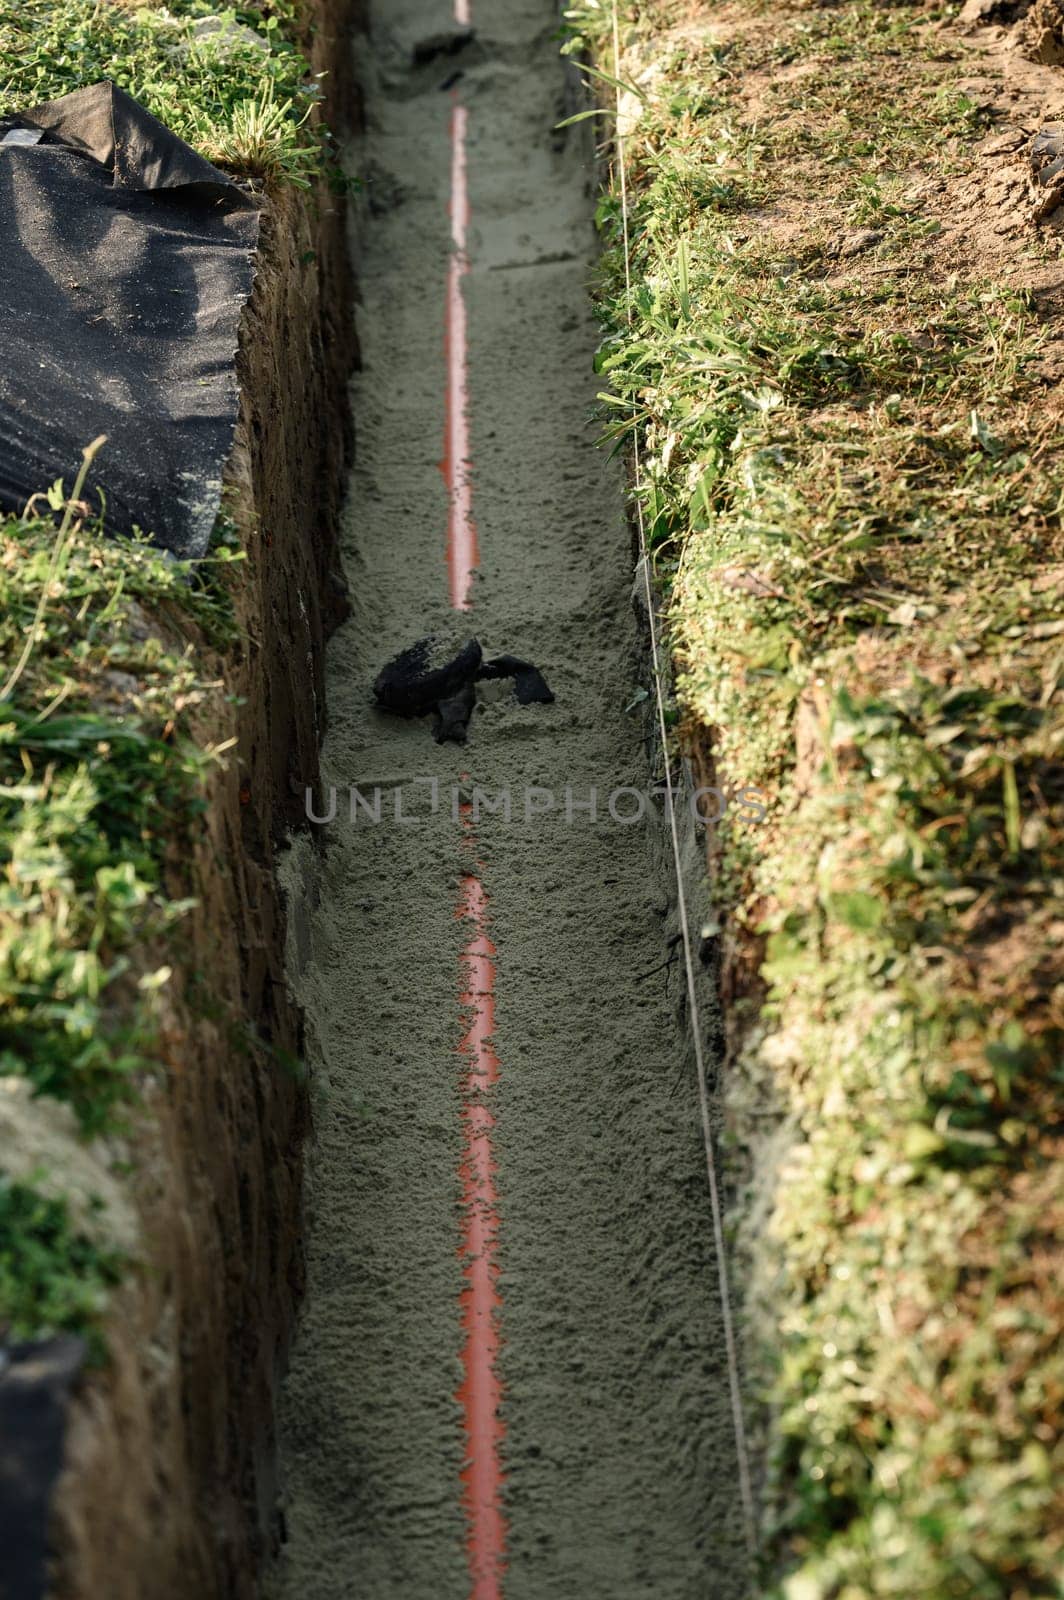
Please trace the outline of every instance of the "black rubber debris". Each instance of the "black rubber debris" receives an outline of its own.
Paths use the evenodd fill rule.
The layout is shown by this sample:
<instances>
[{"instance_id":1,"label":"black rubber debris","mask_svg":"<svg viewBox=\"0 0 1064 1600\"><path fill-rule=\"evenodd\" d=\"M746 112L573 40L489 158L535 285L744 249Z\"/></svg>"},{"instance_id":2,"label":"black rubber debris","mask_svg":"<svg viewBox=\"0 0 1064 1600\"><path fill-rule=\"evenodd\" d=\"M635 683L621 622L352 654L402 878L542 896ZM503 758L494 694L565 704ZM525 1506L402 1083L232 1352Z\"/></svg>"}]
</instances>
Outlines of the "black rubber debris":
<instances>
[{"instance_id":1,"label":"black rubber debris","mask_svg":"<svg viewBox=\"0 0 1064 1600\"><path fill-rule=\"evenodd\" d=\"M476 702L476 682L513 678L515 699L522 704L553 704L554 696L537 666L508 654L485 660L480 642L473 637L456 650L453 644L429 635L400 653L382 668L373 685L374 698L381 709L405 717L432 716L435 741L465 743L470 719Z\"/></svg>"}]
</instances>

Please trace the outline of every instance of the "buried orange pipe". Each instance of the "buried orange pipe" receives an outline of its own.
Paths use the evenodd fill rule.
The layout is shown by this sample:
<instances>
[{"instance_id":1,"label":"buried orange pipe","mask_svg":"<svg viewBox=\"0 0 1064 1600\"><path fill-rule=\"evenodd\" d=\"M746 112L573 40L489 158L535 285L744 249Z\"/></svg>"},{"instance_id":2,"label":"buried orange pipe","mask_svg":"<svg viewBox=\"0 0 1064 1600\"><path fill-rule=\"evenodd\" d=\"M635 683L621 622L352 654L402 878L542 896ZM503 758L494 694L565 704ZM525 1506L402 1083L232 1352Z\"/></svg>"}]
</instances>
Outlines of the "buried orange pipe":
<instances>
[{"instance_id":1,"label":"buried orange pipe","mask_svg":"<svg viewBox=\"0 0 1064 1600\"><path fill-rule=\"evenodd\" d=\"M500 1600L506 1549L506 1523L503 1511L501 1387L496 1367L500 1340L497 1242L499 1225L492 1140L494 1118L489 1101L500 1071L494 1047L494 947L489 935L488 901L475 861L463 875L456 916L469 924L469 937L463 948L459 1003L467 1023L460 1045L463 1149L459 1172L464 1217L458 1250L464 1281L460 1297L463 1378L456 1395L463 1414L465 1460L461 1474L471 1600ZM467 110L456 102L451 112L451 240L446 299L446 381L444 473L449 503L446 554L451 604L457 611L469 610L473 571L478 561L478 541L472 513L468 402L468 341L462 281L469 269L466 247L469 209L466 169ZM468 804L461 807L465 848L475 854L476 843ZM455 0L455 22L467 26L470 20L469 0Z\"/></svg>"},{"instance_id":2,"label":"buried orange pipe","mask_svg":"<svg viewBox=\"0 0 1064 1600\"><path fill-rule=\"evenodd\" d=\"M447 275L445 352L447 376L445 442L443 468L449 499L447 538L447 560L451 605L458 610L469 609L472 574L479 557L477 535L472 513L472 499L469 469L468 376L466 313L462 282L469 269L466 245L469 211L466 171L466 147L467 109L456 102L451 113L451 248Z\"/></svg>"},{"instance_id":3,"label":"buried orange pipe","mask_svg":"<svg viewBox=\"0 0 1064 1600\"><path fill-rule=\"evenodd\" d=\"M489 1096L498 1078L499 1062L491 1041L494 1028L494 946L488 935L487 898L479 877L471 873L463 878L458 915L470 921L470 937L462 956L466 984L460 998L471 1019L459 1049L464 1059L462 1083L464 1149L459 1171L464 1212L460 1253L465 1281L460 1300L464 1343L462 1352L463 1380L456 1395L463 1409L466 1459L462 1472L471 1600L499 1600L507 1531L500 1499L504 1480L499 1452L505 1432L500 1414L501 1388L496 1368L500 1339L497 1246L498 1224L492 1134L495 1122ZM463 807L467 842L473 843L467 807Z\"/></svg>"}]
</instances>

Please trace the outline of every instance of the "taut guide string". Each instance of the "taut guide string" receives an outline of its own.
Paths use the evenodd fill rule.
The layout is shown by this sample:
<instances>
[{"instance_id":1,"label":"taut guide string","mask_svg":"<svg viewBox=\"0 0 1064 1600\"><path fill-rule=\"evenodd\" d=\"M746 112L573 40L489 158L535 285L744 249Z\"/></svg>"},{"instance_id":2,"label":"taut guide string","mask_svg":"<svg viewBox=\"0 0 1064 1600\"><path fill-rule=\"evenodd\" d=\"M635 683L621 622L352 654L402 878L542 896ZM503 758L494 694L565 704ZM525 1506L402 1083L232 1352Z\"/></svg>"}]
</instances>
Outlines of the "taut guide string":
<instances>
[{"instance_id":1,"label":"taut guide string","mask_svg":"<svg viewBox=\"0 0 1064 1600\"><path fill-rule=\"evenodd\" d=\"M728 1268L694 965L667 735L657 622L643 512L641 460L637 428L633 432L633 487L637 518L639 553L649 625L658 725L665 765L666 804L670 827L689 1006L697 1073L701 1121L710 1196L723 1326L745 1538L751 1558L757 1553L757 1524L742 1399L738 1355L731 1304ZM628 194L624 135L621 126L620 43L617 0L611 0L615 95L615 143L620 184L627 318L630 325L633 319Z\"/></svg>"}]
</instances>

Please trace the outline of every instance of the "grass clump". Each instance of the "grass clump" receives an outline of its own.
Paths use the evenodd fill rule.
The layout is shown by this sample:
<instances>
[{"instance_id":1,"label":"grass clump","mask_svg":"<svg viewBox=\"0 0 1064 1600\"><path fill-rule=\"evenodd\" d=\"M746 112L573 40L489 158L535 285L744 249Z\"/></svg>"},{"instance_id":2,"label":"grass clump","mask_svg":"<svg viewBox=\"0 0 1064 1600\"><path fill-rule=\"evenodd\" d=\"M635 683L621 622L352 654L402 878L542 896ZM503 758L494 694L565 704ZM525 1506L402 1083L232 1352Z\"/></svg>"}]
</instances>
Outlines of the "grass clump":
<instances>
[{"instance_id":1,"label":"grass clump","mask_svg":"<svg viewBox=\"0 0 1064 1600\"><path fill-rule=\"evenodd\" d=\"M37 1090L69 1101L87 1133L109 1127L151 1053L152 975L134 972L133 951L179 918L187 906L168 897L162 880L165 857L193 827L207 775L218 754L198 747L189 720L217 686L204 680L189 643L164 644L152 617L218 629L220 601L192 586L193 570L141 541L104 540L97 528L78 519L67 527L61 571L55 560L59 539L52 519L32 515L0 522L0 661L26 661L0 712L0 1073L27 1075Z\"/></svg>"},{"instance_id":2,"label":"grass clump","mask_svg":"<svg viewBox=\"0 0 1064 1600\"><path fill-rule=\"evenodd\" d=\"M73 1222L65 1199L45 1196L30 1183L10 1182L0 1172L0 1338L6 1343L63 1332L75 1332L87 1337L90 1357L99 1361L104 1353L98 1325L110 1290L118 1283L124 1263L118 1253L98 1244Z\"/></svg>"},{"instance_id":3,"label":"grass clump","mask_svg":"<svg viewBox=\"0 0 1064 1600\"><path fill-rule=\"evenodd\" d=\"M21 109L109 78L213 162L243 177L307 186L324 161L325 147L309 116L321 96L320 86L292 35L299 27L294 13L284 5L243 6L219 13L205 0L174 0L168 7L131 7L107 1L91 6L83 0L32 0L16 5L0 0L0 114Z\"/></svg>"},{"instance_id":4,"label":"grass clump","mask_svg":"<svg viewBox=\"0 0 1064 1600\"><path fill-rule=\"evenodd\" d=\"M1064 1035L1058 956L1064 859L1064 744L1060 415L1039 374L1048 331L1022 273L939 247L939 235L989 115L965 96L929 12L909 7L714 11L657 0L624 13L625 71L644 96L628 143L634 293L626 296L616 188L600 204L603 399L610 438L641 437L645 518L669 615L686 739L711 748L719 782L766 791L770 817L760 826L729 810L714 839L717 891L728 911L727 959L742 983L729 1088L731 1139L756 1142L768 1102L791 1130L765 1234L746 1243L747 1327L770 1434L764 1501L765 1584L788 1600L852 1600L889 1595L1016 1600L1059 1592L1064 1306L1050 1260L1061 1217L1060 1104ZM569 14L575 36L612 72L608 7L587 3ZM1015 254L1037 264L1043 246L1032 237Z\"/></svg>"}]
</instances>

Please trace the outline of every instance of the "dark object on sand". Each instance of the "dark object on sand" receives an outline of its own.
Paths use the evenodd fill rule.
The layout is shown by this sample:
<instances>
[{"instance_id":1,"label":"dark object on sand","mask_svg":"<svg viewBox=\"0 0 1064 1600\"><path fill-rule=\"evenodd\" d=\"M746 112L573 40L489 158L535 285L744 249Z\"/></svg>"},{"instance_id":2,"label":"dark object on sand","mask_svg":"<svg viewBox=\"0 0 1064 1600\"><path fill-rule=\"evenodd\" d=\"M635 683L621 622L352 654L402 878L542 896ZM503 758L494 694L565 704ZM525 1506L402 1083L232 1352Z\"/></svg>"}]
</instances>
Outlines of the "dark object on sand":
<instances>
[{"instance_id":1,"label":"dark object on sand","mask_svg":"<svg viewBox=\"0 0 1064 1600\"><path fill-rule=\"evenodd\" d=\"M241 314L252 287L260 202L194 151L116 85L106 81L0 119L0 228L3 238L3 281L0 301L0 509L20 513L29 499L62 477L69 486L86 446L102 433L107 441L92 466L84 496L95 514L105 502L104 530L128 536L137 526L182 559L204 556L218 512L224 466L232 445L239 398L235 362Z\"/></svg>"},{"instance_id":2,"label":"dark object on sand","mask_svg":"<svg viewBox=\"0 0 1064 1600\"><path fill-rule=\"evenodd\" d=\"M373 684L375 700L382 709L404 717L433 715L435 741L466 743L468 724L476 701L475 685L479 681L513 678L515 697L520 704L553 703L555 697L535 665L507 654L485 662L480 642L472 637L456 651L452 645L429 635L396 656L384 666Z\"/></svg>"},{"instance_id":3,"label":"dark object on sand","mask_svg":"<svg viewBox=\"0 0 1064 1600\"><path fill-rule=\"evenodd\" d=\"M419 68L428 65L442 57L454 57L471 45L476 37L473 28L467 26L454 28L436 33L423 39L415 44L412 54L414 65Z\"/></svg>"}]
</instances>

